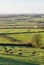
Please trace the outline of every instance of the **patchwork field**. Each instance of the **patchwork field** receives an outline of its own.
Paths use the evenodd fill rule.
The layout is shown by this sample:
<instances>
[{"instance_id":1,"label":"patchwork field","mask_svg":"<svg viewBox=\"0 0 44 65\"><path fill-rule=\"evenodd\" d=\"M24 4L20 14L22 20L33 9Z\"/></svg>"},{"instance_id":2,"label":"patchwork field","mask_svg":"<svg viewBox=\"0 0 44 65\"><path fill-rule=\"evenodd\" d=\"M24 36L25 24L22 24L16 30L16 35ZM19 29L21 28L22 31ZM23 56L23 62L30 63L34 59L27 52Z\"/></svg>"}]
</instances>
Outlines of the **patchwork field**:
<instances>
[{"instance_id":1,"label":"patchwork field","mask_svg":"<svg viewBox=\"0 0 44 65\"><path fill-rule=\"evenodd\" d=\"M44 65L44 14L20 14L22 15L18 14L20 15L0 15L0 65Z\"/></svg>"},{"instance_id":2,"label":"patchwork field","mask_svg":"<svg viewBox=\"0 0 44 65\"><path fill-rule=\"evenodd\" d=\"M19 44L27 42L31 42L32 38L33 40L34 35L39 34L41 35L41 44L43 44L44 46L44 29L0 29L0 43L6 43L15 44L13 43Z\"/></svg>"},{"instance_id":3,"label":"patchwork field","mask_svg":"<svg viewBox=\"0 0 44 65\"><path fill-rule=\"evenodd\" d=\"M36 48L29 47L23 46L11 46L11 44L22 44L27 43L32 41L35 34L40 34L41 36L41 45L44 46L44 29L0 29L0 44L10 44L10 46L0 46L0 65L44 65L44 49Z\"/></svg>"}]
</instances>

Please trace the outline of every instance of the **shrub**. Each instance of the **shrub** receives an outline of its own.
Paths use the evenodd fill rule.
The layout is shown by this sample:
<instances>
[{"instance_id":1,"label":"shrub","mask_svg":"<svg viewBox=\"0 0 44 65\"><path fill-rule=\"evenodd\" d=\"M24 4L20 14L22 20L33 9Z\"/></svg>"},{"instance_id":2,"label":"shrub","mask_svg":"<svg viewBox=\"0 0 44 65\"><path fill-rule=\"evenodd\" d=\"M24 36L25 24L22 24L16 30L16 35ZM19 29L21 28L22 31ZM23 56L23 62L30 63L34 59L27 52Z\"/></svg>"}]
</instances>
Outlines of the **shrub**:
<instances>
[{"instance_id":1,"label":"shrub","mask_svg":"<svg viewBox=\"0 0 44 65\"><path fill-rule=\"evenodd\" d=\"M39 34L35 34L32 39L33 46L38 47L40 47L41 43L41 35Z\"/></svg>"}]
</instances>

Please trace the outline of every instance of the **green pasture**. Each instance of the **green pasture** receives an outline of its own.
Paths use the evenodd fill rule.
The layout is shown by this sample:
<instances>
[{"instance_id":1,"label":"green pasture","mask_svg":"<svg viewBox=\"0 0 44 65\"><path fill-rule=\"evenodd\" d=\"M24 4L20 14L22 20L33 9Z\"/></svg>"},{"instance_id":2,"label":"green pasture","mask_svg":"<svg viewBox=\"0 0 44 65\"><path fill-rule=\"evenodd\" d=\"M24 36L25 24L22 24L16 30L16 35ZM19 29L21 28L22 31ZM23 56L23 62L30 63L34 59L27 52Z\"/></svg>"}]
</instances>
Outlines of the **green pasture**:
<instances>
[{"instance_id":1,"label":"green pasture","mask_svg":"<svg viewBox=\"0 0 44 65\"><path fill-rule=\"evenodd\" d=\"M0 37L0 44L3 43L13 43L11 40L6 37L7 38L3 37Z\"/></svg>"},{"instance_id":2,"label":"green pasture","mask_svg":"<svg viewBox=\"0 0 44 65\"><path fill-rule=\"evenodd\" d=\"M26 33L14 34L7 34L7 36L12 38L22 41L18 43L21 43L19 44L26 42L31 42L32 41L35 34L40 34L41 36L41 44L44 45L44 32L40 33Z\"/></svg>"},{"instance_id":3,"label":"green pasture","mask_svg":"<svg viewBox=\"0 0 44 65\"><path fill-rule=\"evenodd\" d=\"M0 65L28 65L26 64L31 65L44 65L44 50L39 48L33 48L22 46L6 46L6 47L8 51L7 53L5 50L5 46L0 46ZM12 44L19 44L27 42L25 43L30 42L31 42L31 41L33 38L35 34L40 34L41 36L41 44L44 45L44 32L38 32L40 31L44 31L44 29L0 29L0 44L4 43L7 44L7 43ZM36 52L34 55L33 52ZM14 39L17 41L12 40ZM18 54L21 53L21 55ZM11 52L10 50L11 48ZM18 42L18 40L19 40L19 41ZM14 53L11 53L12 52Z\"/></svg>"},{"instance_id":4,"label":"green pasture","mask_svg":"<svg viewBox=\"0 0 44 65\"><path fill-rule=\"evenodd\" d=\"M40 34L41 35L41 44L44 45L44 32L39 32L39 31L44 31L44 29L0 29L0 43L9 43L9 44L12 44L15 43L15 44L21 44L21 43L25 43L25 42L31 42L35 34ZM16 39L16 41L14 41ZM18 42L17 40L19 40ZM35 32L35 33L34 33ZM7 34L6 33L7 33ZM12 39L11 39L12 38ZM13 39L14 39L14 40Z\"/></svg>"},{"instance_id":5,"label":"green pasture","mask_svg":"<svg viewBox=\"0 0 44 65\"><path fill-rule=\"evenodd\" d=\"M44 29L0 29L0 33L13 33L24 32L33 32L44 31Z\"/></svg>"},{"instance_id":6,"label":"green pasture","mask_svg":"<svg viewBox=\"0 0 44 65\"><path fill-rule=\"evenodd\" d=\"M0 54L0 63L2 63L7 64L8 62L8 65L10 64L17 65L18 65L19 62L20 65L24 64L23 65L27 64L26 65L28 64L29 65L31 64L32 65L44 65L44 50L37 48L39 49L26 47L24 46L25 47L15 46L11 47L13 46L6 46L7 50L11 49L11 51L7 52L5 52L5 47L1 46L0 47L0 51L1 49ZM31 54L34 52L37 52L35 54ZM13 53L12 54L10 53L12 50ZM19 53L22 53L20 56ZM1 51L2 51L2 52L1 53ZM11 60L10 61L10 59L11 59ZM5 62L4 63L4 61L5 61ZM13 63L13 61L14 61L14 62ZM17 64L16 63L17 61ZM14 64L14 63L15 63L16 64Z\"/></svg>"},{"instance_id":7,"label":"green pasture","mask_svg":"<svg viewBox=\"0 0 44 65\"><path fill-rule=\"evenodd\" d=\"M40 47L36 48L25 46L10 46L12 45L8 46L2 46L0 45L0 65L44 65L44 49L41 49ZM44 29L1 29L0 27L0 44L23 44L30 42L32 42L33 39L35 34L40 34L41 38L41 47L43 48L44 48ZM22 26L28 25L26 26L30 25L34 26L32 25L37 25L36 21L37 22L40 22L38 21L43 22L44 21L44 17L39 17L41 18L37 17L34 17L28 16L26 21L24 20L16 20L14 17L10 18L0 18L0 26L5 26L5 27L9 25L11 26L12 24L12 26L15 25L13 26L18 25L24 25ZM22 17L25 18L25 17L26 16ZM20 18L22 18L21 16ZM19 17L19 16L18 15L18 17ZM30 22L30 20L31 20L31 21Z\"/></svg>"},{"instance_id":8,"label":"green pasture","mask_svg":"<svg viewBox=\"0 0 44 65\"><path fill-rule=\"evenodd\" d=\"M40 65L38 64L26 62L18 61L12 59L0 57L0 62L1 60L0 65L28 65L26 64L31 65Z\"/></svg>"}]
</instances>

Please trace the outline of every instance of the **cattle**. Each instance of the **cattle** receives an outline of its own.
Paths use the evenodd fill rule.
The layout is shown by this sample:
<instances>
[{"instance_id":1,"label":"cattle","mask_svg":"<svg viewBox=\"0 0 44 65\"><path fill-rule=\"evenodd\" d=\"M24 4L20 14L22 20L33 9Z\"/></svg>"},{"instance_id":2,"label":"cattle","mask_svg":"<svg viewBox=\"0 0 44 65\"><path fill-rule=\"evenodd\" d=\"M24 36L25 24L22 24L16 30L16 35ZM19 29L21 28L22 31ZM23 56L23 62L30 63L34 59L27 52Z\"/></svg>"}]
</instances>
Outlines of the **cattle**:
<instances>
[{"instance_id":1,"label":"cattle","mask_svg":"<svg viewBox=\"0 0 44 65\"><path fill-rule=\"evenodd\" d=\"M11 54L13 54L12 50L10 53Z\"/></svg>"},{"instance_id":2,"label":"cattle","mask_svg":"<svg viewBox=\"0 0 44 65\"><path fill-rule=\"evenodd\" d=\"M20 57L22 54L23 53L19 53Z\"/></svg>"},{"instance_id":3,"label":"cattle","mask_svg":"<svg viewBox=\"0 0 44 65\"><path fill-rule=\"evenodd\" d=\"M21 49L18 51L23 51Z\"/></svg>"},{"instance_id":4,"label":"cattle","mask_svg":"<svg viewBox=\"0 0 44 65\"><path fill-rule=\"evenodd\" d=\"M10 52L12 49L9 49Z\"/></svg>"},{"instance_id":5,"label":"cattle","mask_svg":"<svg viewBox=\"0 0 44 65\"><path fill-rule=\"evenodd\" d=\"M9 52L7 49L5 52Z\"/></svg>"},{"instance_id":6,"label":"cattle","mask_svg":"<svg viewBox=\"0 0 44 65\"><path fill-rule=\"evenodd\" d=\"M35 54L36 52L35 51L31 54Z\"/></svg>"},{"instance_id":7,"label":"cattle","mask_svg":"<svg viewBox=\"0 0 44 65\"><path fill-rule=\"evenodd\" d=\"M6 50L7 50L6 46L5 49Z\"/></svg>"}]
</instances>

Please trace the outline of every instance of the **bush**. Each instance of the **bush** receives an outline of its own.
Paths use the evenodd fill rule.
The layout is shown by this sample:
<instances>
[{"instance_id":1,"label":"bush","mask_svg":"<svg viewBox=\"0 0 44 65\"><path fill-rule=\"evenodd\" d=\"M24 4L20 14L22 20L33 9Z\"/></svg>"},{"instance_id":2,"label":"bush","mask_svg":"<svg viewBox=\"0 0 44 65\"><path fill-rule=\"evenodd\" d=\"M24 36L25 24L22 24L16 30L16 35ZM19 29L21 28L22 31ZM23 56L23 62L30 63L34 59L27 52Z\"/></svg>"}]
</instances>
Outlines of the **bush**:
<instances>
[{"instance_id":1,"label":"bush","mask_svg":"<svg viewBox=\"0 0 44 65\"><path fill-rule=\"evenodd\" d=\"M35 47L40 47L41 43L41 35L39 34L35 34L32 39L32 42Z\"/></svg>"}]
</instances>

